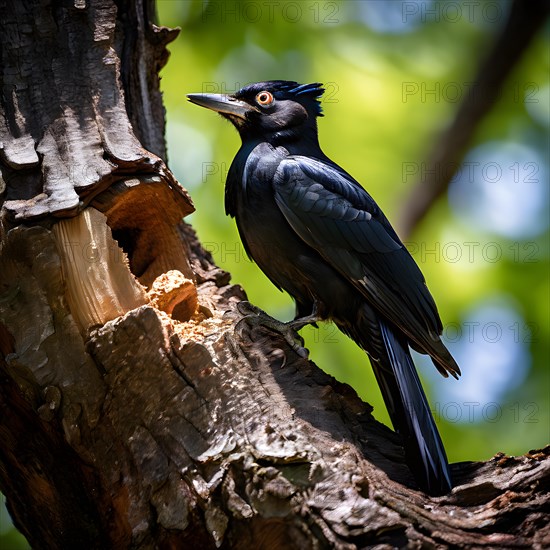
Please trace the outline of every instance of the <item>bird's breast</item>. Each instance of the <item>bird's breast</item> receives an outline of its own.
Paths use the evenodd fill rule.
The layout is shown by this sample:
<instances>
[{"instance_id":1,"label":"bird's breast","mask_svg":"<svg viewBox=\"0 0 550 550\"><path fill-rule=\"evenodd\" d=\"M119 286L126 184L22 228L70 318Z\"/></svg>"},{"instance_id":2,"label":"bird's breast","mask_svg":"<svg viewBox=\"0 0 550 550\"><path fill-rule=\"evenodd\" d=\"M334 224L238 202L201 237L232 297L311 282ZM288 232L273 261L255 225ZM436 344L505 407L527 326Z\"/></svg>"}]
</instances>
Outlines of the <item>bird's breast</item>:
<instances>
[{"instance_id":1,"label":"bird's breast","mask_svg":"<svg viewBox=\"0 0 550 550\"><path fill-rule=\"evenodd\" d=\"M234 201L234 213L241 238L248 254L273 283L290 294L300 304L311 304L315 301L324 304L348 300L349 286L342 279L320 256L317 251L313 249L298 236L287 221L275 200L273 181L274 175L281 161L286 156L270 146L258 148L252 151L241 170L240 178L233 172L231 183L232 187L239 190L231 195ZM331 316L330 307L321 315Z\"/></svg>"}]
</instances>

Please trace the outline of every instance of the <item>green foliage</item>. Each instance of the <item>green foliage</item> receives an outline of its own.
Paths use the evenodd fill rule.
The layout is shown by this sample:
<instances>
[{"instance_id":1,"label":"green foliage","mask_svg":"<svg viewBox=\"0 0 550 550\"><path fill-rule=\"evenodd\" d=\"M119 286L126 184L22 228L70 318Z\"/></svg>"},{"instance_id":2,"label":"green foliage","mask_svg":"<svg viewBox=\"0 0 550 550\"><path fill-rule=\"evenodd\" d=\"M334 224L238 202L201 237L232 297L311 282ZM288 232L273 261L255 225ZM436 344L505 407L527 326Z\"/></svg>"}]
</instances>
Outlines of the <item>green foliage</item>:
<instances>
[{"instance_id":1,"label":"green foliage","mask_svg":"<svg viewBox=\"0 0 550 550\"><path fill-rule=\"evenodd\" d=\"M23 535L13 528L9 515L5 506L5 497L0 493L0 549L5 550L25 550L31 548Z\"/></svg>"},{"instance_id":2,"label":"green foliage","mask_svg":"<svg viewBox=\"0 0 550 550\"><path fill-rule=\"evenodd\" d=\"M280 79L325 83L324 118L319 121L320 141L326 153L359 180L368 189L396 226L412 187L425 176L422 165L465 96L471 92L477 68L505 20L508 2L452 3L426 2L182 2L158 1L159 23L183 28L179 37L170 47L172 56L161 77L167 113L167 136L170 166L191 193L198 211L190 218L204 245L211 250L217 263L245 288L251 301L276 317L289 320L294 315L291 299L278 292L244 253L233 221L224 215L223 188L226 173L240 141L231 124L185 101L186 92L230 92L252 81ZM451 461L487 459L498 451L516 454L548 444L549 342L548 209L536 210L536 228L527 234L504 233L487 225L483 211L473 218L459 205L470 188L455 177L454 192L458 206L450 204L448 196L441 197L407 243L437 301L453 354L466 358L463 381L442 380L429 363L421 362L421 372ZM518 200L531 193L535 200L548 201L548 32L539 35L519 62L490 115L478 126L471 154L486 146L479 165L466 181L471 187L484 179L491 192L518 193L509 178L520 181ZM302 330L313 360L322 368L353 387L375 407L376 417L389 422L366 356L331 325ZM521 145L532 157L510 154L503 161L501 152L511 144ZM503 219L511 214L502 209Z\"/></svg>"}]
</instances>

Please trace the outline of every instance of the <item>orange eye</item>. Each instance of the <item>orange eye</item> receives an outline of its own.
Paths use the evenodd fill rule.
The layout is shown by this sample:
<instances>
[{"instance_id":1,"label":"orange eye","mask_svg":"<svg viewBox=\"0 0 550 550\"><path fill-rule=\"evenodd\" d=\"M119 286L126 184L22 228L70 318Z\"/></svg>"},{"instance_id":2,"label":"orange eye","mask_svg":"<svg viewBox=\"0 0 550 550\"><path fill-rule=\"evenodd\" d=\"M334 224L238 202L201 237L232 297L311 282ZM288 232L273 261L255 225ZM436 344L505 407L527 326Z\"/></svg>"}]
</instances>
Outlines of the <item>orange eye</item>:
<instances>
[{"instance_id":1,"label":"orange eye","mask_svg":"<svg viewBox=\"0 0 550 550\"><path fill-rule=\"evenodd\" d=\"M257 103L263 106L267 106L271 104L274 100L273 96L270 92L266 91L261 91L263 92L258 93L256 97L256 99Z\"/></svg>"}]
</instances>

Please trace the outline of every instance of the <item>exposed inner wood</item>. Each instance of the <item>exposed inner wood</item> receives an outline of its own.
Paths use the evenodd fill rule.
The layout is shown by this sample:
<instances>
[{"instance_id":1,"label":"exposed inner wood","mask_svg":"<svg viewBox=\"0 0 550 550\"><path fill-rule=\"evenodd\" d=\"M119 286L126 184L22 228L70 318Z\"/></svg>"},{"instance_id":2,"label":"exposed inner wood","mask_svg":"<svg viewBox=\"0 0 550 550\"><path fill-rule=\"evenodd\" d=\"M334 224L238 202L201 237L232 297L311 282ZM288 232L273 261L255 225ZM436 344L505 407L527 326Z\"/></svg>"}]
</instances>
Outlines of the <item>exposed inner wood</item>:
<instances>
[{"instance_id":1,"label":"exposed inner wood","mask_svg":"<svg viewBox=\"0 0 550 550\"><path fill-rule=\"evenodd\" d=\"M144 289L131 274L126 257L113 238L105 216L94 208L88 208L75 217L61 220L54 225L52 230L60 255L64 279L67 286L67 300L72 314L79 326L84 332L93 326L103 325L108 321L114 319L139 306L148 303L148 298Z\"/></svg>"},{"instance_id":2,"label":"exposed inner wood","mask_svg":"<svg viewBox=\"0 0 550 550\"><path fill-rule=\"evenodd\" d=\"M104 214L92 207L73 218L63 219L53 225L52 229L60 254L67 289L69 306L80 328L85 332L91 327L100 325L150 301L159 309L182 321L190 320L198 307L197 292L187 250L182 244L177 228L184 216L193 210L185 194L173 193L162 178L122 179L92 201ZM148 296L145 287L151 288Z\"/></svg>"},{"instance_id":3,"label":"exposed inner wood","mask_svg":"<svg viewBox=\"0 0 550 550\"><path fill-rule=\"evenodd\" d=\"M187 253L178 234L177 226L185 216L193 212L194 208L186 193L175 192L167 183L166 178L143 177L139 178L121 180L94 199L92 205L105 214L114 237L128 256L131 271L139 280L142 285L149 289L157 277L171 270L178 270L187 278L192 280L194 276L190 266Z\"/></svg>"},{"instance_id":4,"label":"exposed inner wood","mask_svg":"<svg viewBox=\"0 0 550 550\"><path fill-rule=\"evenodd\" d=\"M196 312L198 305L198 299L197 290L193 281L184 277L178 270L169 270L168 272L157 277L148 294L151 304L158 309L170 314L172 318L182 321L188 321Z\"/></svg>"}]
</instances>

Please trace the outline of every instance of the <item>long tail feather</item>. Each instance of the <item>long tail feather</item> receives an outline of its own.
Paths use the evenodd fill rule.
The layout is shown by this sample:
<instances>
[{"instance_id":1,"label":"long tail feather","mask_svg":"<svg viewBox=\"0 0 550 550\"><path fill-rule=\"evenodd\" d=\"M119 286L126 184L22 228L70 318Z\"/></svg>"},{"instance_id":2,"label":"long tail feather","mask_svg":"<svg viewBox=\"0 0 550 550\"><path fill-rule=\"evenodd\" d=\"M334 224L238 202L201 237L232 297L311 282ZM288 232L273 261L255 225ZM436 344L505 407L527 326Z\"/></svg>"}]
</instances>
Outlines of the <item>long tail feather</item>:
<instances>
[{"instance_id":1,"label":"long tail feather","mask_svg":"<svg viewBox=\"0 0 550 550\"><path fill-rule=\"evenodd\" d=\"M446 454L407 345L403 345L386 323L380 319L379 323L384 344L391 369L391 372L373 363L375 374L379 383L395 429L402 435L408 462L421 488L432 495L448 493L452 488L451 476Z\"/></svg>"}]
</instances>

